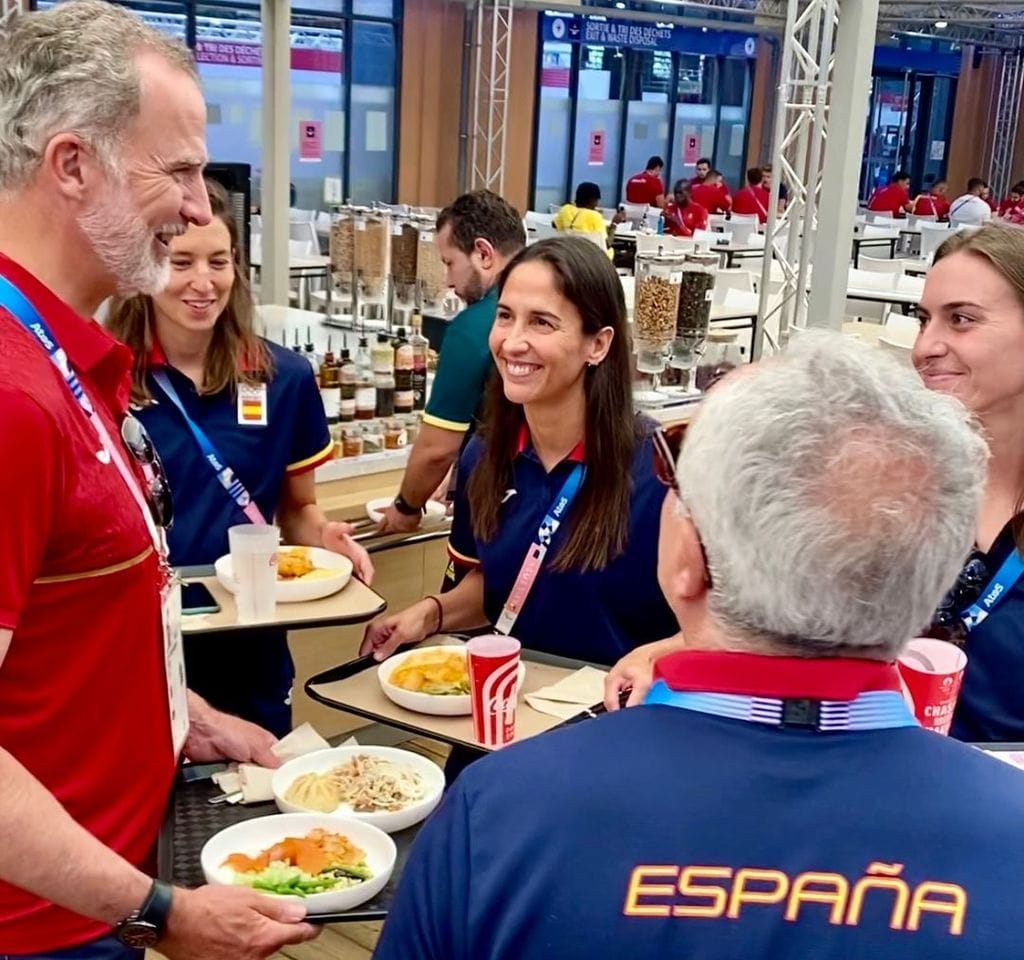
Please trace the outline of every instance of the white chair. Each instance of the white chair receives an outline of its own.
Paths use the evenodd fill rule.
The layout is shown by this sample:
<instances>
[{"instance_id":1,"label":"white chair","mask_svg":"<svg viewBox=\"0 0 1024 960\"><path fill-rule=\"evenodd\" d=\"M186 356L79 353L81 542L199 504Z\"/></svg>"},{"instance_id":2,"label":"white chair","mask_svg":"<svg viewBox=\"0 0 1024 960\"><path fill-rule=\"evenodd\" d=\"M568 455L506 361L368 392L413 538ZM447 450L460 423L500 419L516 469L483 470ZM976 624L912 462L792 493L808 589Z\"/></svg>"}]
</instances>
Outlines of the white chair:
<instances>
[{"instance_id":1,"label":"white chair","mask_svg":"<svg viewBox=\"0 0 1024 960\"><path fill-rule=\"evenodd\" d=\"M715 275L714 302L722 303L728 289L751 294L755 293L752 275L745 269L739 268L737 269L719 269Z\"/></svg>"},{"instance_id":2,"label":"white chair","mask_svg":"<svg viewBox=\"0 0 1024 960\"><path fill-rule=\"evenodd\" d=\"M626 219L636 227L640 226L649 208L649 204L641 204L623 203L623 207Z\"/></svg>"},{"instance_id":3,"label":"white chair","mask_svg":"<svg viewBox=\"0 0 1024 960\"><path fill-rule=\"evenodd\" d=\"M878 213L869 211L866 215L866 222L885 229L898 229L899 222L889 214L885 213Z\"/></svg>"},{"instance_id":4,"label":"white chair","mask_svg":"<svg viewBox=\"0 0 1024 960\"><path fill-rule=\"evenodd\" d=\"M708 218L709 230L715 232L724 232L728 227L729 222L725 214L710 214Z\"/></svg>"},{"instance_id":5,"label":"white chair","mask_svg":"<svg viewBox=\"0 0 1024 960\"><path fill-rule=\"evenodd\" d=\"M895 290L902 274L882 273L858 269L850 267L848 271L848 289L879 291L888 291Z\"/></svg>"},{"instance_id":6,"label":"white chair","mask_svg":"<svg viewBox=\"0 0 1024 960\"><path fill-rule=\"evenodd\" d=\"M870 257L862 254L859 259L859 269L863 271L894 276L903 276L905 272L905 261L901 259L893 259Z\"/></svg>"},{"instance_id":7,"label":"white chair","mask_svg":"<svg viewBox=\"0 0 1024 960\"><path fill-rule=\"evenodd\" d=\"M666 234L661 236L660 239L666 252L679 253L691 253L695 251L698 243L692 238L678 237Z\"/></svg>"},{"instance_id":8,"label":"white chair","mask_svg":"<svg viewBox=\"0 0 1024 960\"><path fill-rule=\"evenodd\" d=\"M251 234L256 233L262 233L262 218L260 214L252 214L250 218L250 230Z\"/></svg>"},{"instance_id":9,"label":"white chair","mask_svg":"<svg viewBox=\"0 0 1024 960\"><path fill-rule=\"evenodd\" d=\"M635 277L629 276L623 276L619 278L622 285L627 314L627 318L631 318L634 310L635 302Z\"/></svg>"},{"instance_id":10,"label":"white chair","mask_svg":"<svg viewBox=\"0 0 1024 960\"><path fill-rule=\"evenodd\" d=\"M559 208L555 207L554 211L550 211L546 214L538 211L527 211L523 218L526 229L529 230L540 224L545 224L551 226L554 214L557 214Z\"/></svg>"},{"instance_id":11,"label":"white chair","mask_svg":"<svg viewBox=\"0 0 1024 960\"><path fill-rule=\"evenodd\" d=\"M666 237L662 235L652 234L636 234L636 252L638 255L653 254L657 254L660 248L665 246Z\"/></svg>"},{"instance_id":12,"label":"white chair","mask_svg":"<svg viewBox=\"0 0 1024 960\"><path fill-rule=\"evenodd\" d=\"M915 230L919 229L922 223L929 223L933 224L937 222L937 218L934 214L926 215L908 214L907 223L909 229Z\"/></svg>"},{"instance_id":13,"label":"white chair","mask_svg":"<svg viewBox=\"0 0 1024 960\"><path fill-rule=\"evenodd\" d=\"M548 214L551 215L557 214L557 213L560 208L560 204L548 204Z\"/></svg>"},{"instance_id":14,"label":"white chair","mask_svg":"<svg viewBox=\"0 0 1024 960\"><path fill-rule=\"evenodd\" d=\"M657 208L649 208L643 217L641 225L642 227L656 231L663 212Z\"/></svg>"},{"instance_id":15,"label":"white chair","mask_svg":"<svg viewBox=\"0 0 1024 960\"><path fill-rule=\"evenodd\" d=\"M728 222L729 228L734 235L741 238L744 238L742 242L746 242L745 238L751 234L758 234L760 227L760 221L757 215L753 215L733 214Z\"/></svg>"},{"instance_id":16,"label":"white chair","mask_svg":"<svg viewBox=\"0 0 1024 960\"><path fill-rule=\"evenodd\" d=\"M710 230L698 230L693 231L693 239L699 242L714 246L731 244L733 239L732 233L722 232L718 232Z\"/></svg>"},{"instance_id":17,"label":"white chair","mask_svg":"<svg viewBox=\"0 0 1024 960\"><path fill-rule=\"evenodd\" d=\"M890 311L885 318L884 329L884 336L891 341L912 348L920 331L920 324L917 318L913 316L909 316L897 311Z\"/></svg>"},{"instance_id":18,"label":"white chair","mask_svg":"<svg viewBox=\"0 0 1024 960\"><path fill-rule=\"evenodd\" d=\"M945 224L935 224L921 223L920 228L921 234L920 253L921 259L931 259L941 244L952 235L953 231Z\"/></svg>"},{"instance_id":19,"label":"white chair","mask_svg":"<svg viewBox=\"0 0 1024 960\"><path fill-rule=\"evenodd\" d=\"M319 235L329 236L332 224L331 214L323 211L318 211L314 223L315 229Z\"/></svg>"},{"instance_id":20,"label":"white chair","mask_svg":"<svg viewBox=\"0 0 1024 960\"><path fill-rule=\"evenodd\" d=\"M603 232L575 231L570 231L566 235L579 237L583 239L588 240L596 245L603 251L607 251L607 234Z\"/></svg>"},{"instance_id":21,"label":"white chair","mask_svg":"<svg viewBox=\"0 0 1024 960\"><path fill-rule=\"evenodd\" d=\"M314 223L316 211L310 210L305 210L297 208L289 208L289 220L292 222L303 222Z\"/></svg>"},{"instance_id":22,"label":"white chair","mask_svg":"<svg viewBox=\"0 0 1024 960\"><path fill-rule=\"evenodd\" d=\"M292 256L310 256L319 254L319 241L313 221L290 221L289 228L290 251Z\"/></svg>"},{"instance_id":23,"label":"white chair","mask_svg":"<svg viewBox=\"0 0 1024 960\"><path fill-rule=\"evenodd\" d=\"M877 337L877 345L879 349L893 356L902 363L908 366L912 366L912 344L908 345L902 342L891 339L885 330Z\"/></svg>"},{"instance_id":24,"label":"white chair","mask_svg":"<svg viewBox=\"0 0 1024 960\"><path fill-rule=\"evenodd\" d=\"M560 235L560 232L549 222L545 224L538 224L529 230L528 235L527 244L530 245L541 240L552 238Z\"/></svg>"}]
</instances>

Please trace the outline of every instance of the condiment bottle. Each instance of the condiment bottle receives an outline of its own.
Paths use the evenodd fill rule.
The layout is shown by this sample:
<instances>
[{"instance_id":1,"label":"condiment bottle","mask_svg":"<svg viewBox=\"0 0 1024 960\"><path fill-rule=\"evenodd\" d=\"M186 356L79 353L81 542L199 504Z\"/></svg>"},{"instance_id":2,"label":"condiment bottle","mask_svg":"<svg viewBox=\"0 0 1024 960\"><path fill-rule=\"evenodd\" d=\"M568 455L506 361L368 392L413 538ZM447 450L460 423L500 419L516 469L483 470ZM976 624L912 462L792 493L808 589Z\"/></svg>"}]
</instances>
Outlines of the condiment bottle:
<instances>
[{"instance_id":1,"label":"condiment bottle","mask_svg":"<svg viewBox=\"0 0 1024 960\"><path fill-rule=\"evenodd\" d=\"M429 342L422 334L422 319L418 312L413 314L412 323L412 333L409 340L413 355L412 387L413 393L413 409L418 410L424 409L426 400L427 376L427 363L429 347Z\"/></svg>"},{"instance_id":2,"label":"condiment bottle","mask_svg":"<svg viewBox=\"0 0 1024 960\"><path fill-rule=\"evenodd\" d=\"M340 392L339 369L336 363L329 338L327 351L320 367L320 393L328 423L329 424L337 423L340 416Z\"/></svg>"}]
</instances>

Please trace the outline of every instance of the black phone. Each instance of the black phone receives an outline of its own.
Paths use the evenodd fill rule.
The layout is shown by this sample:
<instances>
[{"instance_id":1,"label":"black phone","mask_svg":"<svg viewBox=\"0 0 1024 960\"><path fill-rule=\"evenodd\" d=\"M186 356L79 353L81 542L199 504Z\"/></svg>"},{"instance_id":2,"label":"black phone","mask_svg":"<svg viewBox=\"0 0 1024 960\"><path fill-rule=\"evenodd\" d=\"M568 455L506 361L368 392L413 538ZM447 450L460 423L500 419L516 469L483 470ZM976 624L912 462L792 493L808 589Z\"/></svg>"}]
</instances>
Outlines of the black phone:
<instances>
[{"instance_id":1,"label":"black phone","mask_svg":"<svg viewBox=\"0 0 1024 960\"><path fill-rule=\"evenodd\" d=\"M220 612L221 608L209 590L204 584L197 582L185 583L182 588L182 613L186 615L207 614Z\"/></svg>"}]
</instances>

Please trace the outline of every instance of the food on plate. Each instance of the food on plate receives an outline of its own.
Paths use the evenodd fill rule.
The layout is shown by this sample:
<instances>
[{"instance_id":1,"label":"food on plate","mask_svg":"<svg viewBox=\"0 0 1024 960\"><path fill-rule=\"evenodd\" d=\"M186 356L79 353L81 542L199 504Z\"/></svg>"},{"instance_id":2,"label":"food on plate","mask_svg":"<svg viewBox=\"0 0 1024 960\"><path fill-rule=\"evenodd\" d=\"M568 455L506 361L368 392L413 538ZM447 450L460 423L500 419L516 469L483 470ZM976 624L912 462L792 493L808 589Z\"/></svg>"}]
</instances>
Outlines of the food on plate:
<instances>
[{"instance_id":1,"label":"food on plate","mask_svg":"<svg viewBox=\"0 0 1024 960\"><path fill-rule=\"evenodd\" d=\"M284 796L285 802L321 812L331 813L344 802L358 813L395 812L423 799L426 793L421 775L414 770L382 757L358 753L345 763L338 765L323 773L307 773L297 778L289 787Z\"/></svg>"},{"instance_id":2,"label":"food on plate","mask_svg":"<svg viewBox=\"0 0 1024 960\"><path fill-rule=\"evenodd\" d=\"M432 650L413 653L407 656L401 664L393 670L388 679L389 684L409 691L432 695L446 696L467 695L470 691L467 662L464 651L448 652L444 650Z\"/></svg>"},{"instance_id":3,"label":"food on plate","mask_svg":"<svg viewBox=\"0 0 1024 960\"><path fill-rule=\"evenodd\" d=\"M278 551L277 558L277 579L282 580L291 580L301 578L314 571L315 567L309 556L309 549L304 547L293 547L287 550Z\"/></svg>"},{"instance_id":4,"label":"food on plate","mask_svg":"<svg viewBox=\"0 0 1024 960\"><path fill-rule=\"evenodd\" d=\"M277 894L305 896L355 886L371 878L373 874L365 861L365 852L350 842L346 836L315 828L303 838L287 837L253 857L239 852L229 855L222 865L234 871L234 883Z\"/></svg>"}]
</instances>

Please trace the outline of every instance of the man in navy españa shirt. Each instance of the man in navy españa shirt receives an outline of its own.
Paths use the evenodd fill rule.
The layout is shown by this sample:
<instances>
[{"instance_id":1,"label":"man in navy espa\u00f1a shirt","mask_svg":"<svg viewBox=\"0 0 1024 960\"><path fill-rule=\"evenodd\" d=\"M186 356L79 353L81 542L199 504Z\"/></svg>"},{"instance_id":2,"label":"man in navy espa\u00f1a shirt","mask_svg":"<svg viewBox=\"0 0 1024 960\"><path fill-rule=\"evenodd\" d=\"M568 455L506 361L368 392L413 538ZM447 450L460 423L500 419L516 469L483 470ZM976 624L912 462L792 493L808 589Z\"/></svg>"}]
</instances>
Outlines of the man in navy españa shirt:
<instances>
[{"instance_id":1,"label":"man in navy espa\u00f1a shirt","mask_svg":"<svg viewBox=\"0 0 1024 960\"><path fill-rule=\"evenodd\" d=\"M893 658L926 622L973 539L976 507L984 479L985 445L952 401L926 390L912 372L858 344L827 336L802 338L791 352L716 387L689 430L676 477L672 455L664 456L660 474L671 487L662 512L658 580L684 631L685 647L658 660L645 704L516 744L467 768L416 840L375 956L380 960L579 960L594 958L736 960L1007 960L1021 955L1017 925L1024 888L1024 774L976 750L918 727L903 699Z\"/></svg>"}]
</instances>

